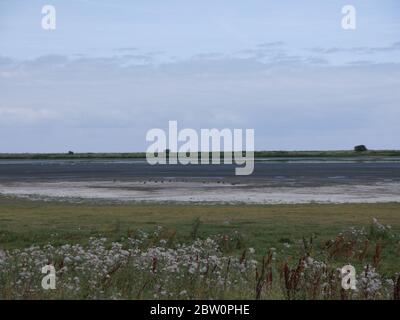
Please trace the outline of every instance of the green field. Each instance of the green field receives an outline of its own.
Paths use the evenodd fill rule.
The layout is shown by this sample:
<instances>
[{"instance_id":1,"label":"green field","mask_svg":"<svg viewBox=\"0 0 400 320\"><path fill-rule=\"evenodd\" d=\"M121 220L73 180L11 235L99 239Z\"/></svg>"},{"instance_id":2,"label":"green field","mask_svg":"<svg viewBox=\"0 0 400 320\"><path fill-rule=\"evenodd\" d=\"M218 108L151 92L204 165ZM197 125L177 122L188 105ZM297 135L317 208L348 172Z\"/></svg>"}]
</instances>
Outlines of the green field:
<instances>
[{"instance_id":1,"label":"green field","mask_svg":"<svg viewBox=\"0 0 400 320\"><path fill-rule=\"evenodd\" d=\"M113 237L119 237L129 230L148 229L158 225L177 230L179 236L185 237L190 231L196 218L201 220L200 234L206 236L214 233L227 232L234 230L239 230L248 237L249 244L259 247L278 244L281 238L288 238L292 240L313 234L323 238L331 237L344 228L352 226L368 226L374 217L384 224L389 224L400 232L400 204L396 203L382 204L307 204L285 205L195 205L173 204L77 204L66 202L53 202L18 200L2 197L0 201L0 245L4 247L19 247L29 245L33 242L45 243L51 234L58 233L60 241L76 240L80 241L95 234L102 234Z\"/></svg>"},{"instance_id":2,"label":"green field","mask_svg":"<svg viewBox=\"0 0 400 320\"><path fill-rule=\"evenodd\" d=\"M255 248L254 259L260 262L273 250L279 256L273 268L267 264L275 278L281 280L262 289L259 298L307 298L314 297L305 286L300 289L292 288L282 292L282 271L286 262L294 269L299 258L308 257L327 262L332 270L350 262L359 270L368 265L375 265L381 276L390 278L400 271L400 203L378 204L315 204L293 205L199 205L145 204L102 204L30 201L2 197L0 201L0 250L12 251L16 260L21 251L14 251L36 245L42 247L49 243L56 248L66 244L77 244L91 247L91 238L97 239L104 237L106 242L99 252L105 251L112 242L120 243L121 248L128 247L127 239L140 239L140 232L145 231L150 235L139 241L143 247L141 257L158 247L161 240L172 251L184 244L189 248L196 239L217 239L210 249L204 249L204 254L218 245L222 261L232 268L239 268L239 259L251 248ZM161 298L146 286L148 281L158 281L176 295L169 298L177 298L173 283L169 284L170 275L149 278L148 271L134 272L138 278L133 279L125 270L116 272L106 287L95 294L88 288L76 295L57 290L56 298L110 298L116 290L124 298ZM222 289L216 285L205 284L198 279L194 288L192 276L186 272L179 292L190 292L189 298L254 298L254 278L249 286L237 269L230 276L241 284L241 288ZM3 283L11 289L0 292L5 298L15 298L13 277L3 275ZM384 288L375 295L367 298L384 298L390 296L390 289ZM41 293L37 296L18 292L18 296L24 298L52 298ZM42 249L28 249L26 256L44 254ZM321 289L314 289L315 298L326 297ZM371 227L373 218L379 219L378 227ZM328 298L337 298L337 291L331 291ZM365 234L348 228L365 229ZM107 251L110 256L121 255L111 251ZM341 238L341 231L349 231ZM41 290L29 288L30 292ZM141 282L144 289L136 285ZM254 272L246 269L250 275ZM127 288L123 283L130 283ZM59 257L59 253L51 255Z\"/></svg>"},{"instance_id":3,"label":"green field","mask_svg":"<svg viewBox=\"0 0 400 320\"><path fill-rule=\"evenodd\" d=\"M76 204L65 202L47 202L16 200L8 198L0 198L0 247L9 249L26 247L32 244L45 244L49 242L61 244L69 242L76 243L86 242L89 237L101 235L113 240L118 240L129 232L140 230L151 230L158 226L162 226L172 231L176 231L176 237L184 241L189 240L196 221L199 220L198 236L203 238L211 235L229 233L239 230L246 246L256 248L259 253L271 247L281 248L284 242L293 243L300 239L314 235L318 241L323 242L335 237L340 231L353 226L368 228L373 218L377 218L382 224L391 225L394 231L400 232L400 203L380 204L307 204L285 205L214 205L146 204ZM393 266L400 265L400 257L393 255Z\"/></svg>"},{"instance_id":4,"label":"green field","mask_svg":"<svg viewBox=\"0 0 400 320\"><path fill-rule=\"evenodd\" d=\"M0 246L9 248L26 246L32 243L46 243L51 234L59 233L58 241L80 241L95 234L102 234L112 237L119 237L129 230L148 229L158 225L177 230L177 235L183 238L189 234L195 219L200 219L201 223L199 233L204 236L216 233L238 230L244 234L250 245L260 247L279 244L282 239L288 238L293 241L304 236L315 234L322 239L331 237L344 228L352 226L368 226L374 217L383 223L392 225L394 229L400 231L400 203L380 204L307 204L285 205L195 205L173 204L77 204L65 202L53 202L16 200L11 198L0 198Z\"/></svg>"}]
</instances>

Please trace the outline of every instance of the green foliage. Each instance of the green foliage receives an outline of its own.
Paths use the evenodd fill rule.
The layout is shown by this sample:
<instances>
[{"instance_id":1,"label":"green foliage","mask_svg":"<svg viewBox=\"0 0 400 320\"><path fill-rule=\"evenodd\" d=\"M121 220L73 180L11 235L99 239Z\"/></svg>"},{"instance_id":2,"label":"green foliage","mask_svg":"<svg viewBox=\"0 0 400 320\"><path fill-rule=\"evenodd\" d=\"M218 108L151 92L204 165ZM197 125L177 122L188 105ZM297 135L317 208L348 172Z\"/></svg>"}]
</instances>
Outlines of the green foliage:
<instances>
[{"instance_id":1,"label":"green foliage","mask_svg":"<svg viewBox=\"0 0 400 320\"><path fill-rule=\"evenodd\" d=\"M358 145L354 147L354 151L357 152L363 152L368 151L367 147L364 145Z\"/></svg>"},{"instance_id":2,"label":"green foliage","mask_svg":"<svg viewBox=\"0 0 400 320\"><path fill-rule=\"evenodd\" d=\"M43 246L32 245L27 248L12 250L0 250L0 299L189 299L254 299L325 300L352 299L357 300L398 299L400 295L400 273L383 273L381 266L389 257L386 253L390 248L381 245L381 240L370 240L370 250L365 245L366 235L363 229L352 227L341 232L331 238L328 245L316 240L313 236L295 242L303 244L292 252L285 247L275 248L267 245L264 249L255 249L245 245L242 234L235 229L229 234L217 234L184 241L176 241L175 234L159 226L148 231L140 230L114 241L101 236L91 237L86 244L71 244L66 241L59 245L51 242ZM348 263L356 267L357 290L341 290L341 277L340 268ZM50 263L56 270L56 289L45 291L41 286L42 278L41 267ZM374 219L372 229L380 228ZM398 240L399 234L392 234Z\"/></svg>"},{"instance_id":3,"label":"green foliage","mask_svg":"<svg viewBox=\"0 0 400 320\"><path fill-rule=\"evenodd\" d=\"M196 217L193 222L190 234L192 239L194 240L194 239L198 238L199 234L199 230L202 223L199 217Z\"/></svg>"}]
</instances>

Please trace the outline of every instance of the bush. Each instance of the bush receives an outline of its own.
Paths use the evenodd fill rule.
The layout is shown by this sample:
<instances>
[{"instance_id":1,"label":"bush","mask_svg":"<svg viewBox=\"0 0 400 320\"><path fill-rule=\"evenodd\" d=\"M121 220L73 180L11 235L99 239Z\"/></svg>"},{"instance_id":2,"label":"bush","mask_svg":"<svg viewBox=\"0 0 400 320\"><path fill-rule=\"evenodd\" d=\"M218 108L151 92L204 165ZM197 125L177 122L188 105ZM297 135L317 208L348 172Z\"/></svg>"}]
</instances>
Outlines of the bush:
<instances>
[{"instance_id":1,"label":"bush","mask_svg":"<svg viewBox=\"0 0 400 320\"><path fill-rule=\"evenodd\" d=\"M354 151L359 152L363 152L368 150L366 146L364 145L359 145L354 147Z\"/></svg>"}]
</instances>

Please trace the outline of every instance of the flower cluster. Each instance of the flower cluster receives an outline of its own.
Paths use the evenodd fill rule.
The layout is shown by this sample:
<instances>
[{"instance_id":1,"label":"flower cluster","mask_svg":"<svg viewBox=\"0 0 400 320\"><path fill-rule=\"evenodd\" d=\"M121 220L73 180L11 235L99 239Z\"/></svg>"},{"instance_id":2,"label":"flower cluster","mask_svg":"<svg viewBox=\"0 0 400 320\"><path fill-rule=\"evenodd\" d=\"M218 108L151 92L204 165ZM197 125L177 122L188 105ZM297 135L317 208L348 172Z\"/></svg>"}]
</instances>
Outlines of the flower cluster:
<instances>
[{"instance_id":1,"label":"flower cluster","mask_svg":"<svg viewBox=\"0 0 400 320\"><path fill-rule=\"evenodd\" d=\"M269 248L264 256L253 248L244 249L244 240L237 231L230 235L219 235L202 239L196 239L189 242L178 242L166 236L162 228L158 227L152 232L140 231L116 242L100 237L90 238L85 245L77 244L34 246L24 249L0 250L0 299L191 299L256 299L275 298L298 299L400 299L400 272L391 276L386 272L380 273L382 250L399 240L392 238L374 238L363 229L350 228L322 246L318 252L312 237L309 241L303 238L297 258L286 250L292 250L290 245L284 244L281 249ZM358 269L355 290L343 290L341 266L354 264ZM45 291L42 285L43 277L42 268L49 264L55 268L56 289ZM371 228L386 232L391 229L374 220Z\"/></svg>"},{"instance_id":2,"label":"flower cluster","mask_svg":"<svg viewBox=\"0 0 400 320\"><path fill-rule=\"evenodd\" d=\"M142 233L139 238L129 238L122 242L108 243L106 238L91 238L87 246L65 244L59 247L48 245L41 248L35 246L22 250L4 251L0 252L0 298L25 298L39 296L44 292L41 282L44 275L41 271L42 267L50 264L56 268L56 293L48 292L49 296L96 299L101 298L195 298L200 296L204 298L219 298L231 290L237 291L248 286L249 276L254 274L257 263L251 256L254 250L248 250L248 257L244 260L234 257L223 255L218 245L218 239L208 238L204 240L197 240L190 244L178 244L173 248L167 248L167 240L161 239L158 244L145 247L150 234Z\"/></svg>"}]
</instances>

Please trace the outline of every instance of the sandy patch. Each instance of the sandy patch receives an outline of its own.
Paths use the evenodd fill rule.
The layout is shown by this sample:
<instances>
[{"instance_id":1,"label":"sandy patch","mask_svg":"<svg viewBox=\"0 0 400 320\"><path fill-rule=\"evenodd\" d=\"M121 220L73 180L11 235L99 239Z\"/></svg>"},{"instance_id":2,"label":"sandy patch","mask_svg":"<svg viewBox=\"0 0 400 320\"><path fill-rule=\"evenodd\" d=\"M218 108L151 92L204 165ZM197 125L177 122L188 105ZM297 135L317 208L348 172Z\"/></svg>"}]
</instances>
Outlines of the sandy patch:
<instances>
[{"instance_id":1,"label":"sandy patch","mask_svg":"<svg viewBox=\"0 0 400 320\"><path fill-rule=\"evenodd\" d=\"M288 203L308 203L312 202L325 203L365 203L388 202L400 202L400 183L378 183L370 185L340 185L316 187L274 187L255 184L238 184L189 181L185 182L167 181L135 181L131 182L109 181L97 181L81 182L26 182L0 183L0 194L4 195L36 199L81 200L96 200L130 202L134 201L157 202L164 202L168 201L179 202L241 203L267 204Z\"/></svg>"}]
</instances>

